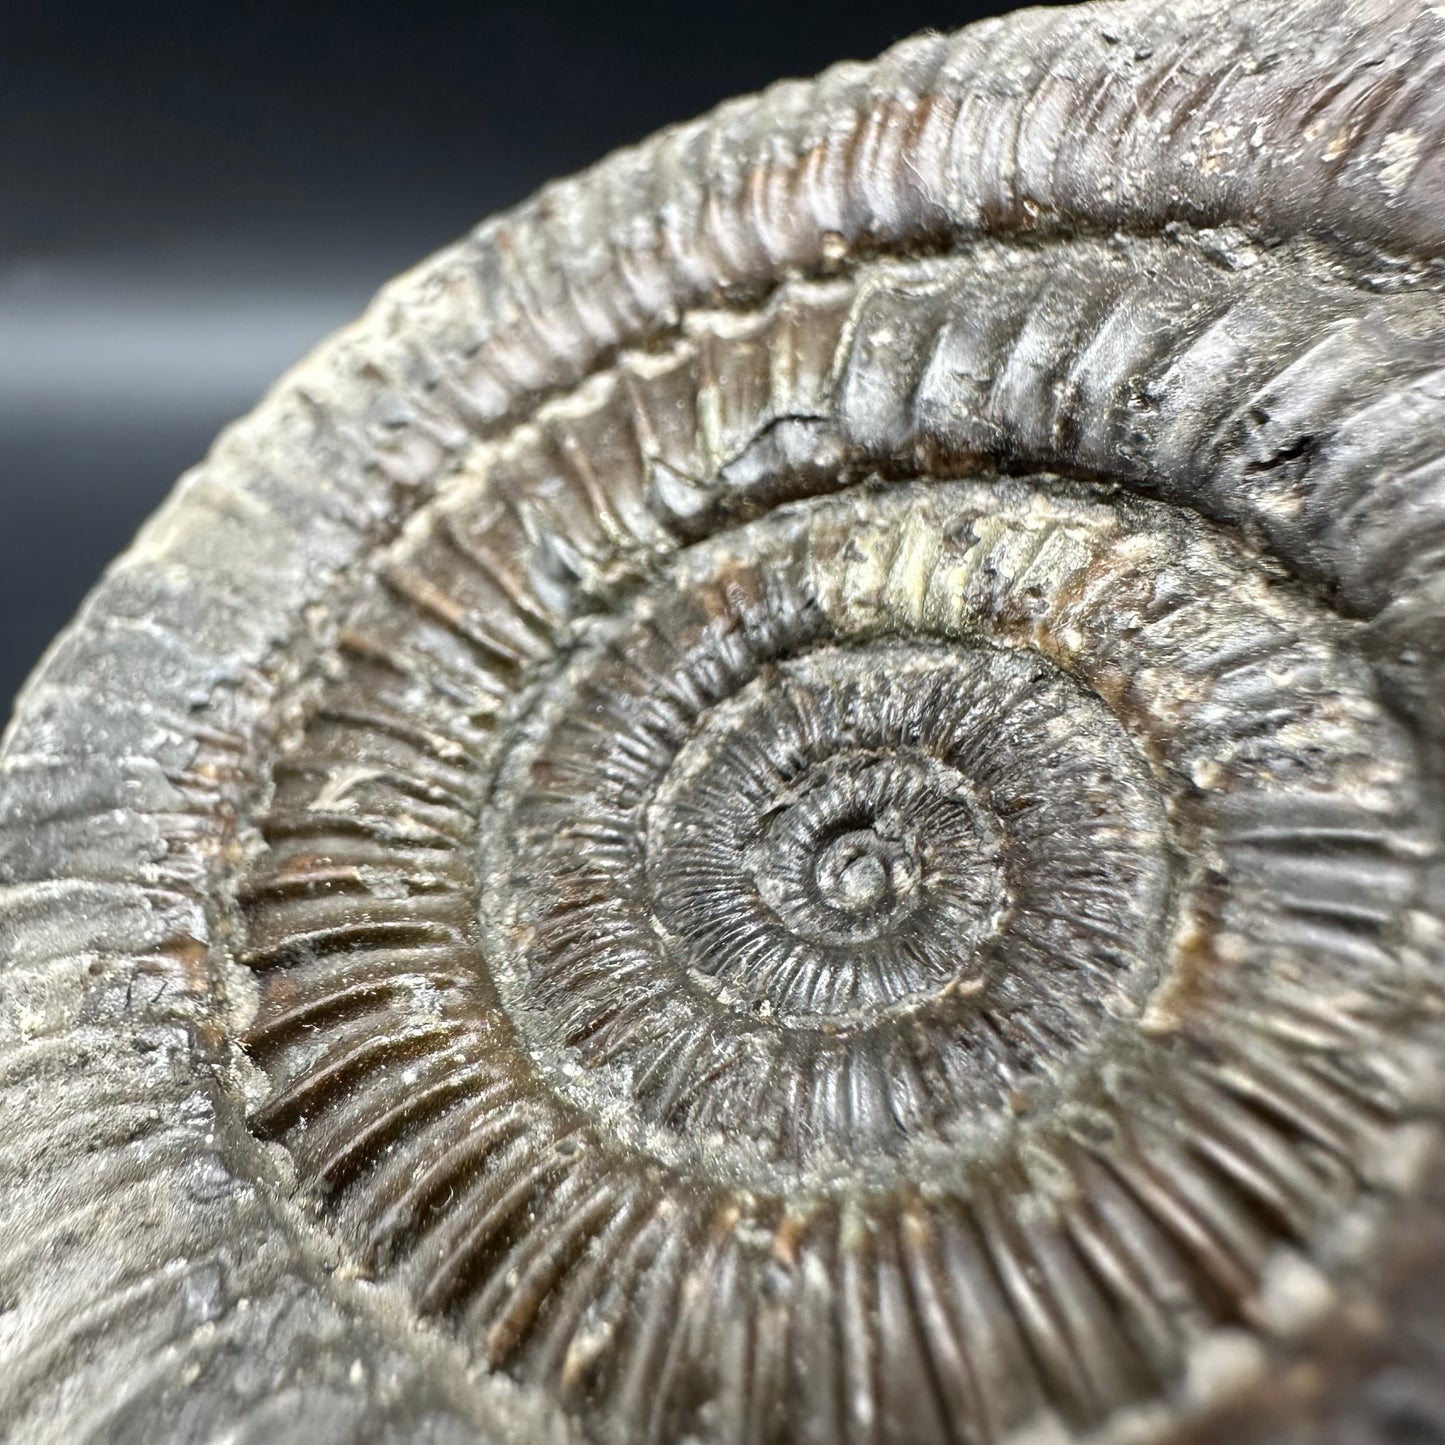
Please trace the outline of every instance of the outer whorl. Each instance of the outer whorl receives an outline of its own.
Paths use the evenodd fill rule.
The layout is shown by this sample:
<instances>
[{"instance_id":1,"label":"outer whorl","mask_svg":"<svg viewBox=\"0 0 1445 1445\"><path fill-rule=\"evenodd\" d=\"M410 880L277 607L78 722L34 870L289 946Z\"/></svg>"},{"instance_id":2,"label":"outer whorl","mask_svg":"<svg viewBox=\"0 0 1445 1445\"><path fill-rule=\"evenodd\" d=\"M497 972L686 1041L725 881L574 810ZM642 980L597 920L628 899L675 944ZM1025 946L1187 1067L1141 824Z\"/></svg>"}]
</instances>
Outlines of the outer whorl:
<instances>
[{"instance_id":1,"label":"outer whorl","mask_svg":"<svg viewBox=\"0 0 1445 1445\"><path fill-rule=\"evenodd\" d=\"M551 188L403 278L226 434L100 586L29 685L5 745L0 792L0 1199L0 1420L10 1441L812 1442L816 1445L1445 1440L1441 763L1445 647L1445 8L1412 0L1179 1L1022 13L735 103Z\"/></svg>"}]
</instances>

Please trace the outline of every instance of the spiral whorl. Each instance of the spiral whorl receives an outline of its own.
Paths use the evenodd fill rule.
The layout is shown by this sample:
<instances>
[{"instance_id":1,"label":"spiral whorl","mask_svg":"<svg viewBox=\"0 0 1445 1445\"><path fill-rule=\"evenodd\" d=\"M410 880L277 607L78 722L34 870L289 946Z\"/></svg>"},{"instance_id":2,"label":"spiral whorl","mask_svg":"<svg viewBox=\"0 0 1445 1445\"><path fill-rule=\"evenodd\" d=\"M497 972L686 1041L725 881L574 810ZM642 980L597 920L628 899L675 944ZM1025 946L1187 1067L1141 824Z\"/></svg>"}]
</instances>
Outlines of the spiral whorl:
<instances>
[{"instance_id":1,"label":"spiral whorl","mask_svg":"<svg viewBox=\"0 0 1445 1445\"><path fill-rule=\"evenodd\" d=\"M230 1439L1052 1445L1070 1441L1396 1441L1445 1427L1438 1283L1445 1277L1440 879L1445 431L1445 19L1429 4L1130 4L1015 15L738 102L558 185L405 277L228 434L104 582L21 700L0 773L0 1091L16 1131L0 1148L0 1413L20 1440Z\"/></svg>"}]
</instances>

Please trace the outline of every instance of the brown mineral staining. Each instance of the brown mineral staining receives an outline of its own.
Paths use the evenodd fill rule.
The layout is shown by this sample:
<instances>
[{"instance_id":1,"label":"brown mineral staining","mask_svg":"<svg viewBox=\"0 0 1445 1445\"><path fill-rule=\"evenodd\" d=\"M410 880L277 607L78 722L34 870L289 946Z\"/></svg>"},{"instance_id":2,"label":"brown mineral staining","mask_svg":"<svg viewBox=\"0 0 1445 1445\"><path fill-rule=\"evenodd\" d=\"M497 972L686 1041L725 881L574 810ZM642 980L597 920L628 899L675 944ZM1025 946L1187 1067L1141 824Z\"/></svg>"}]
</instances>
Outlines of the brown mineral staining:
<instances>
[{"instance_id":1,"label":"brown mineral staining","mask_svg":"<svg viewBox=\"0 0 1445 1445\"><path fill-rule=\"evenodd\" d=\"M360 1249L380 1219L408 1219L379 1258L417 1303L518 1378L556 1395L600 1433L624 1436L644 1377L660 1438L679 1438L744 1389L786 1438L808 1438L819 1416L809 1382L832 1379L847 1419L891 1420L889 1439L943 1439L968 1420L1086 1430L1180 1388L1225 1395L1224 1343L1238 1336L1253 1362L1280 1311L1255 1302L1368 1185L1340 1166L1391 1124L1334 1065L1332 1037L1366 1025L1372 970L1388 989L1399 914L1413 896L1414 752L1331 624L1285 584L1256 596L1248 551L1202 522L1073 486L993 482L847 491L695 541L546 660L488 736L469 740L469 698L495 693L504 663L490 646L450 652L447 686L416 695L418 722L469 749L426 838L403 848L389 827L435 780L431 754L398 755L388 734L301 739L309 792L279 791L267 832L283 837L330 777L358 766L372 782L345 825L402 877L456 859L426 915L443 932L404 937L419 911L407 889L372 914L259 882L296 871L284 847L248 883L250 928L305 994L306 1036L257 1023L277 1095L259 1117L318 1181L346 1177L327 1209ZM408 677L441 652L435 621L467 610L393 592L363 607ZM858 1375L852 1348L927 1360L928 1400L896 1401L879 1374ZM439 554L417 526L405 564L460 599L473 586L457 553ZM318 706L369 717L390 677L341 670ZM778 1329L790 1342L764 1387L737 1374ZM1231 920L1254 941L1227 967L1207 941ZM1375 1035L1374 1067L1393 1072L1411 1031ZM438 948L473 982L461 989L425 981ZM664 1342L648 1325L682 1312L687 1327ZM1309 736L1309 767L1294 766L1293 735ZM1358 790L1362 758L1378 776L1369 798Z\"/></svg>"},{"instance_id":2,"label":"brown mineral staining","mask_svg":"<svg viewBox=\"0 0 1445 1445\"><path fill-rule=\"evenodd\" d=\"M1440 20L1427 5L1184 4L1030 12L727 109L562 184L428 264L245 422L107 584L25 700L1 768L3 1099L13 1099L15 1244L0 1241L0 1304L20 1353L0 1369L0 1411L20 1440L237 1438L958 1445L1130 1441L1390 1442L1445 1427L1439 1131L1442 1100L1439 485L1444 440Z\"/></svg>"}]
</instances>

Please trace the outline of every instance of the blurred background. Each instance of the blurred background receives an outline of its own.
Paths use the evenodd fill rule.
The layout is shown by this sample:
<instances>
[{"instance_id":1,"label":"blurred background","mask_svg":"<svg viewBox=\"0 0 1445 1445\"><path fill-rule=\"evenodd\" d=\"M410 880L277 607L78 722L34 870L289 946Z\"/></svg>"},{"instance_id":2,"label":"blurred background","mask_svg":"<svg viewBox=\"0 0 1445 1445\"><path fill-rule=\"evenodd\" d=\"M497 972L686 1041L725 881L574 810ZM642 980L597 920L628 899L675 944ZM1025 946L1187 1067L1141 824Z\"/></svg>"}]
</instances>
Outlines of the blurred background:
<instances>
[{"instance_id":1,"label":"blurred background","mask_svg":"<svg viewBox=\"0 0 1445 1445\"><path fill-rule=\"evenodd\" d=\"M380 283L550 178L583 167L618 145L786 75L807 75L840 58L867 58L918 28L951 28L1012 5L936 0L746 0L489 3L485 0L0 0L0 717L30 668L103 569L225 422L247 410L280 371L361 309Z\"/></svg>"}]
</instances>

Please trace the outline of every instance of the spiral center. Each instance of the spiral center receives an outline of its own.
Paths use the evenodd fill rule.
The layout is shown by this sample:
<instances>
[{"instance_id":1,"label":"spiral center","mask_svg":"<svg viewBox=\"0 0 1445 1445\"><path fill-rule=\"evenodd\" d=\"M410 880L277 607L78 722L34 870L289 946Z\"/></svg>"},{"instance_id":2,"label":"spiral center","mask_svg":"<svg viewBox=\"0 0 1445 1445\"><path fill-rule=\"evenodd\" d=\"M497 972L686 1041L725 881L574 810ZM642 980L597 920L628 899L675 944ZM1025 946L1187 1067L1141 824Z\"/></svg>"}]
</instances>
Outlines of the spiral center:
<instances>
[{"instance_id":1,"label":"spiral center","mask_svg":"<svg viewBox=\"0 0 1445 1445\"><path fill-rule=\"evenodd\" d=\"M828 950L816 960L831 983L823 993L814 987L775 1001L787 1012L831 1011L820 1002L833 988L842 989L837 1007L852 1008L859 1002L857 969L868 966L854 948L898 938L904 956L883 965L879 988L866 996L884 1005L935 988L960 973L978 970L971 943L999 900L999 840L973 787L957 770L919 750L896 749L884 755L850 747L808 765L801 778L776 776L776 795L755 794L720 855L718 837L693 836L717 857L732 853L747 860L744 877L767 914L792 940ZM705 859L688 839L672 855L689 877L706 870ZM948 939L925 945L922 933L941 904L948 910ZM760 724L746 698L737 717L723 722L722 733ZM703 971L728 970L727 960L709 952L702 956ZM795 702L810 707L800 678L787 683ZM918 964L925 956L936 961L921 971Z\"/></svg>"},{"instance_id":2,"label":"spiral center","mask_svg":"<svg viewBox=\"0 0 1445 1445\"><path fill-rule=\"evenodd\" d=\"M846 529L817 526L817 533L761 529L694 552L617 618L603 623L524 703L479 826L485 882L479 915L502 1007L540 1065L583 1106L639 1130L639 1146L668 1157L704 1138L711 1169L734 1140L737 1167L853 1168L871 1158L888 1178L898 1149L946 1144L1041 1079L1078 1066L1151 986L1168 904L1165 818L1150 771L1101 700L1037 652L978 637L915 637L819 604L848 539Z\"/></svg>"},{"instance_id":3,"label":"spiral center","mask_svg":"<svg viewBox=\"0 0 1445 1445\"><path fill-rule=\"evenodd\" d=\"M882 838L873 830L855 830L836 840L822 850L815 868L815 883L820 899L828 906L854 914L872 914L894 906L911 892L915 881L908 859L896 843Z\"/></svg>"}]
</instances>

